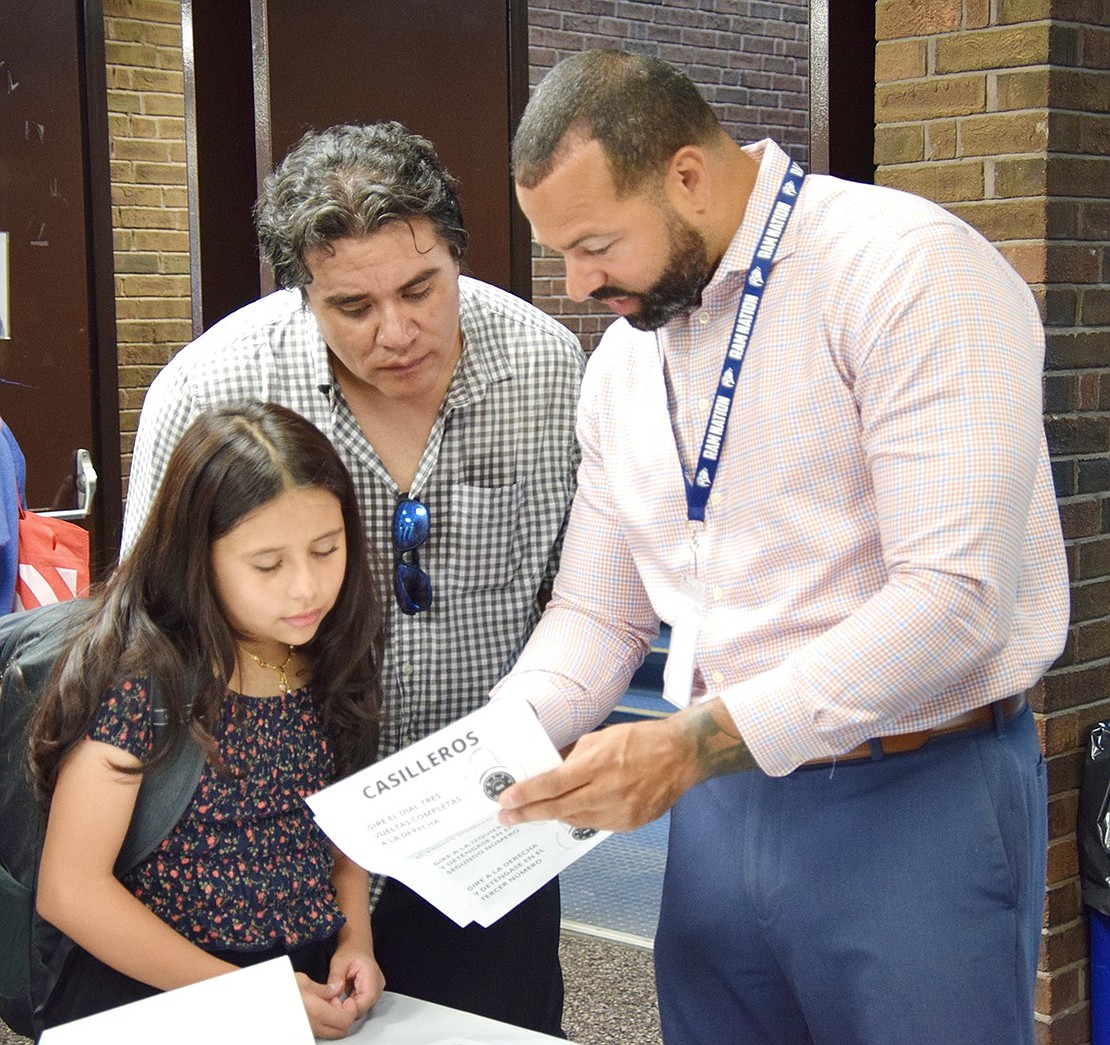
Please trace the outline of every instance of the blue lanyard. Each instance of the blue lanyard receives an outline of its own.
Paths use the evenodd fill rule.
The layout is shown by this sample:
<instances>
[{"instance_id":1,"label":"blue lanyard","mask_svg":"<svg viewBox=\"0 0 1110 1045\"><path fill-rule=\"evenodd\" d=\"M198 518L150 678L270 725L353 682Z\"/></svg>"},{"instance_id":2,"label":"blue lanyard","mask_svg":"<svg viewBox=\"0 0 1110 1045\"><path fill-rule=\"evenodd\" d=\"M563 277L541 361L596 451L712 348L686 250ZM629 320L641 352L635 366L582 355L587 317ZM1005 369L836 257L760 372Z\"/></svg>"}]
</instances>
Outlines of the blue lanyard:
<instances>
[{"instance_id":1,"label":"blue lanyard","mask_svg":"<svg viewBox=\"0 0 1110 1045\"><path fill-rule=\"evenodd\" d=\"M804 176L803 168L792 162L784 177L780 189L750 263L746 284L738 306L731 337L725 357L692 482L685 479L689 521L703 522L707 503L714 484L720 451L723 445L732 406L735 388L751 337L772 263L788 220L792 213Z\"/></svg>"}]
</instances>

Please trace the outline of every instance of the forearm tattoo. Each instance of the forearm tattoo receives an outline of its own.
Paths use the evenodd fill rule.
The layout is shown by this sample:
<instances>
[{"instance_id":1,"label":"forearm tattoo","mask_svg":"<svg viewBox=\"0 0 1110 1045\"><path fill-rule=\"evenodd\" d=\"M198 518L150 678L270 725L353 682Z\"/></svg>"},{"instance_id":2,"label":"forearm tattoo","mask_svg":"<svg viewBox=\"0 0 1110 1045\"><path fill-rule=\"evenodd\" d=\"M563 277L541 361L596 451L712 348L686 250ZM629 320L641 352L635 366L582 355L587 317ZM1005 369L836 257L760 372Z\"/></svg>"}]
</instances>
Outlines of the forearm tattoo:
<instances>
[{"instance_id":1,"label":"forearm tattoo","mask_svg":"<svg viewBox=\"0 0 1110 1045\"><path fill-rule=\"evenodd\" d=\"M696 762L703 779L753 769L757 765L747 746L737 731L731 717L723 706L719 705L715 715L711 704L693 707L688 724L688 729L694 744Z\"/></svg>"}]
</instances>

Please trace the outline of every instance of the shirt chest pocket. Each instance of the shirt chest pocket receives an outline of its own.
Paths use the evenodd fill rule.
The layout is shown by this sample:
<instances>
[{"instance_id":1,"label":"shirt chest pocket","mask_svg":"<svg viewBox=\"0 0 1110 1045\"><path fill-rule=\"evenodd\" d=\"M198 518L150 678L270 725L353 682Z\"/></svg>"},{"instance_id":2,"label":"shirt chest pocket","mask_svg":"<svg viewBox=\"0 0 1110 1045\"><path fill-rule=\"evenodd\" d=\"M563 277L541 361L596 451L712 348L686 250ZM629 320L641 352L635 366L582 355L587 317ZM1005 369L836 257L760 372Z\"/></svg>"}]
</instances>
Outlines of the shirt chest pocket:
<instances>
[{"instance_id":1,"label":"shirt chest pocket","mask_svg":"<svg viewBox=\"0 0 1110 1045\"><path fill-rule=\"evenodd\" d=\"M451 487L449 515L449 539L446 565L449 582L456 590L477 590L504 587L513 577L520 567L520 543L518 537L523 489L520 483L501 487L481 487L458 484Z\"/></svg>"}]
</instances>

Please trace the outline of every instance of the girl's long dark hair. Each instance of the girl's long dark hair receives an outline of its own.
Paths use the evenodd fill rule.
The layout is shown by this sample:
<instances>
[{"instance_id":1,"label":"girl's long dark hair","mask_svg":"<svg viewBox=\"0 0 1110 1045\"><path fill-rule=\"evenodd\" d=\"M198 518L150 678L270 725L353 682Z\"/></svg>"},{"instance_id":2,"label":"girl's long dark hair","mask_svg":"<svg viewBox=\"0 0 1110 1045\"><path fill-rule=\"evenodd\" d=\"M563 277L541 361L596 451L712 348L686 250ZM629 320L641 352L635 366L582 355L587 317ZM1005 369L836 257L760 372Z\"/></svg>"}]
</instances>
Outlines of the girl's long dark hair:
<instances>
[{"instance_id":1,"label":"girl's long dark hair","mask_svg":"<svg viewBox=\"0 0 1110 1045\"><path fill-rule=\"evenodd\" d=\"M236 656L235 638L216 600L209 548L247 516L287 490L309 488L328 491L340 501L345 529L348 567L337 600L307 647L312 693L334 750L337 776L373 762L378 744L383 624L379 587L371 577L364 529L351 477L327 438L302 416L275 404L247 403L202 413L190 426L173 451L151 511L130 554L90 598L88 619L54 672L31 718L29 755L36 786L45 801L52 793L61 759L90 729L107 690L129 677L147 677L157 686L170 721L165 737L144 769L154 765L184 727L190 729L213 751L212 731L220 720Z\"/></svg>"}]
</instances>

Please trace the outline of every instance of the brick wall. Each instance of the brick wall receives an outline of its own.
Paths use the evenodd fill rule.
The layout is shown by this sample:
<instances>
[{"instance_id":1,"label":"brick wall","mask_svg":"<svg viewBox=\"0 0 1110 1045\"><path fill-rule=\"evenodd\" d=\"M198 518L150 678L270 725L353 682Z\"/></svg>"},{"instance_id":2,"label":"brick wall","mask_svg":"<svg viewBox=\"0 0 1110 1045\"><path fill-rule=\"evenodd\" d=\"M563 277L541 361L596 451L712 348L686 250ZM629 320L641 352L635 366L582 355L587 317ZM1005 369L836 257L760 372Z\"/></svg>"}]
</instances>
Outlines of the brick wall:
<instances>
[{"instance_id":1,"label":"brick wall","mask_svg":"<svg viewBox=\"0 0 1110 1045\"><path fill-rule=\"evenodd\" d=\"M773 137L804 165L808 160L809 63L808 0L738 4L733 0L674 0L664 3L635 0L532 0L528 9L530 81L533 86L559 59L586 49L616 47L652 55L680 66L701 88L729 133L741 142ZM540 308L561 320L578 335L587 351L592 350L613 318L610 310L597 302L575 303L565 297L562 259L533 246L533 300Z\"/></svg>"},{"instance_id":2,"label":"brick wall","mask_svg":"<svg viewBox=\"0 0 1110 1045\"><path fill-rule=\"evenodd\" d=\"M105 0L117 286L117 313L121 370L121 435L126 476L137 417L146 388L155 373L190 336L187 215L185 195L183 100L179 4L173 0ZM533 83L561 57L587 47L628 46L682 65L700 85L730 132L741 141L771 135L804 164L808 159L808 0L758 4L758 15L739 13L733 0L690 0L668 4L612 0L542 0L529 7L530 76ZM537 249L533 262L534 298L539 306L564 321L591 350L612 318L602 305L572 303L563 294L562 261Z\"/></svg>"},{"instance_id":3,"label":"brick wall","mask_svg":"<svg viewBox=\"0 0 1110 1045\"><path fill-rule=\"evenodd\" d=\"M1089 1040L1086 924L1080 898L1075 822L1085 736L1091 724L1110 715L1110 472L1106 459L1110 444L1110 201L1110 7L1102 0L879 0L877 5L876 180L940 201L990 238L1033 288L1047 326L1046 424L1072 579L1072 620L1067 649L1045 681L1036 706L1049 768L1049 881L1038 988L1038 1042L1070 1045Z\"/></svg>"},{"instance_id":4,"label":"brick wall","mask_svg":"<svg viewBox=\"0 0 1110 1045\"><path fill-rule=\"evenodd\" d=\"M180 9L179 0L104 0L112 201L123 468L126 479L139 411L147 387L157 372L191 336L188 227Z\"/></svg>"},{"instance_id":5,"label":"brick wall","mask_svg":"<svg viewBox=\"0 0 1110 1045\"><path fill-rule=\"evenodd\" d=\"M180 14L179 0L104 0L113 192L124 482L142 398L155 373L191 335ZM726 127L740 141L771 135L802 163L808 161L808 0L738 5L732 0L679 0L663 3L628 0L538 0L529 6L530 77L533 84L557 59L586 47L628 46L682 65L704 90ZM562 295L562 261L537 250L533 265L536 304L563 320L591 350L612 317L601 305L575 305Z\"/></svg>"}]
</instances>

